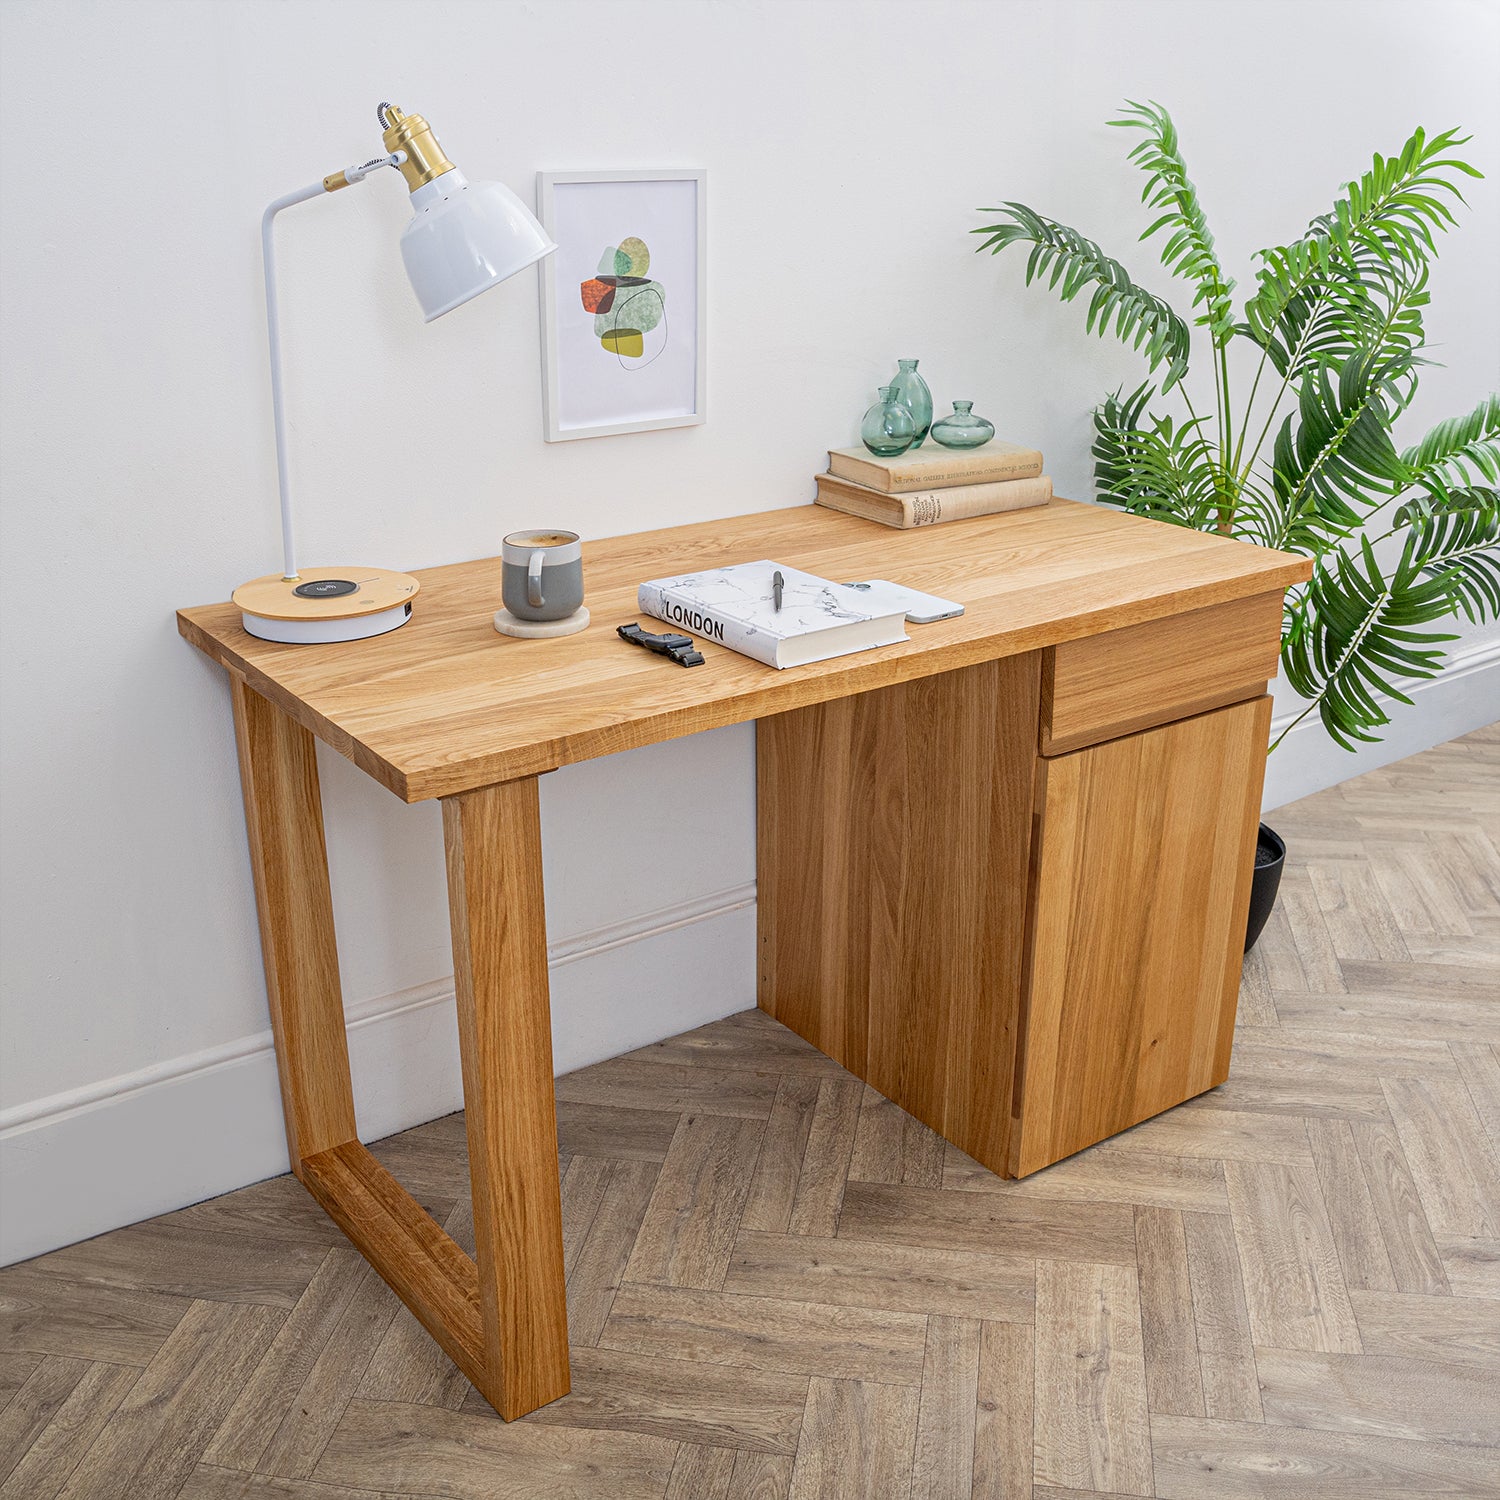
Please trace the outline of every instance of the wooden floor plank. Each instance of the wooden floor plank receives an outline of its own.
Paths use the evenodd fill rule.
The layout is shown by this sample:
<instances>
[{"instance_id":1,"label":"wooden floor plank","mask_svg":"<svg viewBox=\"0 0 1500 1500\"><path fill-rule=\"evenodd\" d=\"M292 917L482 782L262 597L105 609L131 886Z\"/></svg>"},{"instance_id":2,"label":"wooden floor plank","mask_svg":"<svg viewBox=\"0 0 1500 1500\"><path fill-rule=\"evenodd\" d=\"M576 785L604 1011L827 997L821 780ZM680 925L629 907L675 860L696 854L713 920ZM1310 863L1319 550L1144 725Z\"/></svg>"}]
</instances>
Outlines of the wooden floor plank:
<instances>
[{"instance_id":1,"label":"wooden floor plank","mask_svg":"<svg viewBox=\"0 0 1500 1500\"><path fill-rule=\"evenodd\" d=\"M919 1395L915 1389L855 1379L813 1378L790 1488L791 1500L869 1500L876 1496L906 1496L910 1491Z\"/></svg>"},{"instance_id":2,"label":"wooden floor plank","mask_svg":"<svg viewBox=\"0 0 1500 1500\"><path fill-rule=\"evenodd\" d=\"M972 1495L975 1500L1012 1500L1031 1495L1034 1467L1034 1327L1028 1323L1007 1324L986 1322L981 1327L979 1372L977 1384Z\"/></svg>"},{"instance_id":3,"label":"wooden floor plank","mask_svg":"<svg viewBox=\"0 0 1500 1500\"><path fill-rule=\"evenodd\" d=\"M1218 1215L1186 1214L1183 1219L1192 1291L1193 1309L1205 1411L1210 1418L1260 1422L1263 1417L1242 1273L1230 1219Z\"/></svg>"},{"instance_id":4,"label":"wooden floor plank","mask_svg":"<svg viewBox=\"0 0 1500 1500\"><path fill-rule=\"evenodd\" d=\"M0 1270L0 1340L8 1350L36 1355L144 1365L156 1354L191 1305L190 1298L155 1292L128 1285L113 1285L37 1269L39 1261Z\"/></svg>"},{"instance_id":5,"label":"wooden floor plank","mask_svg":"<svg viewBox=\"0 0 1500 1500\"><path fill-rule=\"evenodd\" d=\"M1395 1293L1354 1291L1351 1296L1366 1353L1380 1357L1404 1357L1467 1364L1486 1372L1500 1382L1500 1304L1459 1296L1429 1296Z\"/></svg>"},{"instance_id":6,"label":"wooden floor plank","mask_svg":"<svg viewBox=\"0 0 1500 1500\"><path fill-rule=\"evenodd\" d=\"M1225 1164L1231 1212L1240 1258L1253 1341L1260 1346L1330 1352L1360 1352L1359 1336L1315 1170L1311 1165L1292 1167L1268 1162L1234 1161Z\"/></svg>"},{"instance_id":7,"label":"wooden floor plank","mask_svg":"<svg viewBox=\"0 0 1500 1500\"><path fill-rule=\"evenodd\" d=\"M1280 1425L1318 1428L1355 1434L1421 1440L1443 1439L1460 1445L1491 1446L1500 1464L1500 1385L1493 1362L1481 1370L1473 1364L1396 1356L1319 1354L1283 1349L1257 1349L1257 1362L1267 1423Z\"/></svg>"},{"instance_id":8,"label":"wooden floor plank","mask_svg":"<svg viewBox=\"0 0 1500 1500\"><path fill-rule=\"evenodd\" d=\"M1022 1180L1000 1179L953 1146L948 1148L941 1185L950 1189L996 1193L1002 1196L1084 1202L1108 1202L1227 1213L1228 1207L1221 1161L1192 1156L1174 1156L1099 1146L1079 1153Z\"/></svg>"},{"instance_id":9,"label":"wooden floor plank","mask_svg":"<svg viewBox=\"0 0 1500 1500\"><path fill-rule=\"evenodd\" d=\"M648 1161L615 1161L603 1199L572 1266L567 1288L570 1345L577 1347L596 1345L624 1274L658 1178L658 1165Z\"/></svg>"},{"instance_id":10,"label":"wooden floor plank","mask_svg":"<svg viewBox=\"0 0 1500 1500\"><path fill-rule=\"evenodd\" d=\"M1154 1493L1146 1385L1136 1275L1124 1266L1046 1260L1038 1262L1034 1397L1035 1481L1040 1484L1149 1496Z\"/></svg>"},{"instance_id":11,"label":"wooden floor plank","mask_svg":"<svg viewBox=\"0 0 1500 1500\"><path fill-rule=\"evenodd\" d=\"M860 1101L865 1087L853 1077L823 1079L819 1091L788 1223L789 1233L829 1237L836 1231L860 1112Z\"/></svg>"},{"instance_id":12,"label":"wooden floor plank","mask_svg":"<svg viewBox=\"0 0 1500 1500\"><path fill-rule=\"evenodd\" d=\"M1382 1240L1397 1289L1406 1292L1446 1293L1449 1283L1397 1132L1391 1124L1351 1122L1349 1129L1361 1162L1366 1187L1379 1224Z\"/></svg>"},{"instance_id":13,"label":"wooden floor plank","mask_svg":"<svg viewBox=\"0 0 1500 1500\"><path fill-rule=\"evenodd\" d=\"M1460 1081L1398 1078L1381 1081L1429 1225L1434 1232L1479 1238L1500 1237L1500 1156L1486 1140L1466 1085Z\"/></svg>"},{"instance_id":14,"label":"wooden floor plank","mask_svg":"<svg viewBox=\"0 0 1500 1500\"><path fill-rule=\"evenodd\" d=\"M801 1301L1006 1322L1031 1322L1034 1310L1034 1263L1030 1258L993 1256L971 1251L913 1247L847 1239L741 1233L737 1242L723 1290L754 1296L777 1296Z\"/></svg>"},{"instance_id":15,"label":"wooden floor plank","mask_svg":"<svg viewBox=\"0 0 1500 1500\"><path fill-rule=\"evenodd\" d=\"M669 1358L890 1384L919 1384L925 1348L926 1318L914 1314L632 1284L620 1288L600 1343L604 1347Z\"/></svg>"},{"instance_id":16,"label":"wooden floor plank","mask_svg":"<svg viewBox=\"0 0 1500 1500\"><path fill-rule=\"evenodd\" d=\"M1158 1496L1163 1500L1445 1500L1496 1500L1500 1495L1500 1469L1495 1452L1437 1442L1387 1438L1371 1435L1163 1416L1152 1422L1152 1438Z\"/></svg>"},{"instance_id":17,"label":"wooden floor plank","mask_svg":"<svg viewBox=\"0 0 1500 1500\"><path fill-rule=\"evenodd\" d=\"M975 1426L980 1356L981 1322L976 1319L936 1315L929 1317L911 1481L911 1500L967 1500L972 1492L975 1446Z\"/></svg>"},{"instance_id":18,"label":"wooden floor plank","mask_svg":"<svg viewBox=\"0 0 1500 1500\"><path fill-rule=\"evenodd\" d=\"M505 1424L491 1412L481 1417L435 1407L355 1400L349 1405L320 1458L313 1479L360 1489L441 1496L448 1500L662 1500L680 1445L668 1439L622 1432L556 1428L522 1421Z\"/></svg>"},{"instance_id":19,"label":"wooden floor plank","mask_svg":"<svg viewBox=\"0 0 1500 1500\"><path fill-rule=\"evenodd\" d=\"M1369 1191L1350 1124L1345 1120L1309 1119L1307 1126L1320 1186L1346 1288L1395 1291L1397 1286L1374 1201Z\"/></svg>"},{"instance_id":20,"label":"wooden floor plank","mask_svg":"<svg viewBox=\"0 0 1500 1500\"><path fill-rule=\"evenodd\" d=\"M549 1426L642 1433L693 1444L794 1456L809 1384L807 1375L670 1359L609 1349L579 1349L572 1353L572 1388L570 1394L532 1413L526 1420ZM475 1392L465 1408L480 1417L488 1412L482 1398Z\"/></svg>"},{"instance_id":21,"label":"wooden floor plank","mask_svg":"<svg viewBox=\"0 0 1500 1500\"><path fill-rule=\"evenodd\" d=\"M1204 1398L1186 1236L1181 1214L1174 1210L1148 1206L1135 1207L1139 1290L1149 1411L1192 1416L1205 1415Z\"/></svg>"},{"instance_id":22,"label":"wooden floor plank","mask_svg":"<svg viewBox=\"0 0 1500 1500\"><path fill-rule=\"evenodd\" d=\"M782 1077L762 1138L761 1147L741 1223L743 1229L785 1233L788 1227L819 1091L819 1077L800 1072Z\"/></svg>"},{"instance_id":23,"label":"wooden floor plank","mask_svg":"<svg viewBox=\"0 0 1500 1500\"><path fill-rule=\"evenodd\" d=\"M714 1289L722 1284L760 1149L762 1127L759 1121L685 1111L659 1175L628 1262L625 1279L668 1286Z\"/></svg>"},{"instance_id":24,"label":"wooden floor plank","mask_svg":"<svg viewBox=\"0 0 1500 1500\"><path fill-rule=\"evenodd\" d=\"M986 1193L948 1191L901 1185L850 1182L846 1187L837 1237L1007 1255L1094 1259L1132 1267L1134 1263L1133 1213L1127 1204L1063 1203Z\"/></svg>"},{"instance_id":25,"label":"wooden floor plank","mask_svg":"<svg viewBox=\"0 0 1500 1500\"><path fill-rule=\"evenodd\" d=\"M1500 1298L1500 1239L1486 1240L1455 1236L1437 1236L1436 1242L1447 1284L1455 1295L1461 1297Z\"/></svg>"}]
</instances>

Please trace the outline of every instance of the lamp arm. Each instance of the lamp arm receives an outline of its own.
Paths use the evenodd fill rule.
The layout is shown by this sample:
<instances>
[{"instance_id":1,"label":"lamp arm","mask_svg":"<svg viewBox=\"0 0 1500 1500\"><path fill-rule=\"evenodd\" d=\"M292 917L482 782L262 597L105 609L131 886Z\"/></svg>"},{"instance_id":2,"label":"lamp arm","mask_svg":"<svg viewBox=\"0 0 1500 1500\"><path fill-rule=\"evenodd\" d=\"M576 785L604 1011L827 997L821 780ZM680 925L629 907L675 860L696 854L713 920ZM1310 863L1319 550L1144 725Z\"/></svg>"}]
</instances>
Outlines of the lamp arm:
<instances>
[{"instance_id":1,"label":"lamp arm","mask_svg":"<svg viewBox=\"0 0 1500 1500\"><path fill-rule=\"evenodd\" d=\"M396 152L329 175L317 183L279 197L267 206L262 216L261 231L272 401L277 463L285 580L297 580L287 452L273 227L276 215L284 209L363 180L369 173L383 166L399 166L406 158L405 152Z\"/></svg>"}]
</instances>

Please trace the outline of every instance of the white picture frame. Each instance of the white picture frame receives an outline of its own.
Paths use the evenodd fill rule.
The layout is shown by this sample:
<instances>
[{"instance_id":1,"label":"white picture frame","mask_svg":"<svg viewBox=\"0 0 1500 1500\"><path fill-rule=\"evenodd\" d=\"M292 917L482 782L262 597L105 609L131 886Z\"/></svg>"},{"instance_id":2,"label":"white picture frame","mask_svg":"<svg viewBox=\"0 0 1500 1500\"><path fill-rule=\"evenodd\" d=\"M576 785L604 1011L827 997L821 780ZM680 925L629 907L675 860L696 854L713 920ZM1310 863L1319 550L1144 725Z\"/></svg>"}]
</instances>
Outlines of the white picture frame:
<instances>
[{"instance_id":1,"label":"white picture frame","mask_svg":"<svg viewBox=\"0 0 1500 1500\"><path fill-rule=\"evenodd\" d=\"M537 216L559 248L540 262L544 437L551 442L702 424L706 418L706 271L707 173L702 168L647 171L569 171L537 173ZM605 255L614 255L614 273L603 270ZM630 326L655 317L649 329Z\"/></svg>"}]
</instances>

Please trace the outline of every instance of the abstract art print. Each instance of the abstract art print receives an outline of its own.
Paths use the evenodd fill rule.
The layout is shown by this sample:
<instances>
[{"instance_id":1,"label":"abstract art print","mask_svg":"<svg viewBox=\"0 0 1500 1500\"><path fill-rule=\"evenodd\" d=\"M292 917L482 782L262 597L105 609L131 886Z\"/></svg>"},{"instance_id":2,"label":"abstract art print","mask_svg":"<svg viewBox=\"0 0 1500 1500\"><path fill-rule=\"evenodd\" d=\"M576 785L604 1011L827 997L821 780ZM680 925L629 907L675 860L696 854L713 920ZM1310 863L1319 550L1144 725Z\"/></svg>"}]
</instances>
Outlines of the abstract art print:
<instances>
[{"instance_id":1,"label":"abstract art print","mask_svg":"<svg viewBox=\"0 0 1500 1500\"><path fill-rule=\"evenodd\" d=\"M552 172L538 174L538 210L542 223L559 248L541 263L545 437L554 441L696 424L704 421L704 372L706 173L699 169L656 172Z\"/></svg>"}]
</instances>

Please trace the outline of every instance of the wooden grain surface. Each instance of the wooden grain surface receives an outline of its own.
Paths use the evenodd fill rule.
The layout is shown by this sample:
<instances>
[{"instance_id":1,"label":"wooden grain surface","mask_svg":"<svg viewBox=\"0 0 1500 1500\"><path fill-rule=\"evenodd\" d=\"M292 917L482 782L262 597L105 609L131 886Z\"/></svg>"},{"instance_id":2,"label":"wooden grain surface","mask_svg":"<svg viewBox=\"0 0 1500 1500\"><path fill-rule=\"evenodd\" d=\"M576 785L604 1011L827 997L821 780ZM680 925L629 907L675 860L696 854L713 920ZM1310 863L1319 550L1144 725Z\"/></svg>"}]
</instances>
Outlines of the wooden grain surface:
<instances>
[{"instance_id":1,"label":"wooden grain surface","mask_svg":"<svg viewBox=\"0 0 1500 1500\"><path fill-rule=\"evenodd\" d=\"M227 603L184 609L177 614L181 634L408 802L442 796L636 746L790 709L1285 587L1309 574L1306 560L1092 506L1057 500L1051 506L896 534L884 526L812 505L584 543L585 584L593 623L585 632L561 640L521 641L497 636L490 621L499 598L499 558L424 570L412 622L374 640L313 647L261 642L242 631L238 609ZM615 626L638 618L636 586L648 578L768 557L838 581L884 576L959 600L967 607L960 618L912 628L909 642L782 672L705 642L706 666L685 671L617 639Z\"/></svg>"},{"instance_id":2,"label":"wooden grain surface","mask_svg":"<svg viewBox=\"0 0 1500 1500\"><path fill-rule=\"evenodd\" d=\"M314 741L308 730L232 675L231 690L248 840L257 902L266 987L276 1049L284 1120L292 1170L300 1174L302 1160L355 1139L356 1127Z\"/></svg>"},{"instance_id":3,"label":"wooden grain surface","mask_svg":"<svg viewBox=\"0 0 1500 1500\"><path fill-rule=\"evenodd\" d=\"M1032 831L1031 797L1039 666L1037 653L1028 653L781 714L760 724L757 739L759 1005L859 1076L880 1093L994 1170L1006 1165L1011 1119L1011 1078L1020 1014L1026 883ZM796 1232L828 1232L803 1222Z\"/></svg>"},{"instance_id":4,"label":"wooden grain surface","mask_svg":"<svg viewBox=\"0 0 1500 1500\"><path fill-rule=\"evenodd\" d=\"M538 788L534 777L446 799L443 810L458 1017L482 1327L488 1368L483 1393L507 1419L528 1412L568 1391L567 1319L556 1134Z\"/></svg>"},{"instance_id":5,"label":"wooden grain surface","mask_svg":"<svg viewBox=\"0 0 1500 1500\"><path fill-rule=\"evenodd\" d=\"M1242 969L1243 1047L1223 1087L1023 1181L999 1180L755 1009L559 1080L560 1173L573 1366L573 1393L513 1423L503 1423L292 1178L284 1176L0 1270L0 1498L13 1500L542 1500L808 1500L949 1495L956 1500L1107 1500L1149 1486L1164 1500L1500 1500L1500 1237L1484 1231L1500 1170L1490 1096L1500 1032L1500 725L1275 812L1291 850L1286 879L1307 895L1294 923L1276 920ZM369 1148L455 1240L470 1248L465 1121L453 1114ZM636 1240L680 1215L673 1244L718 1245L737 1202L745 1205L720 1289L632 1282L626 1274ZM705 1162L742 1158L679 1126L686 1115L712 1115L739 1145L762 1133L752 1191ZM1341 1113L1353 1069L1395 1086L1380 1120ZM1257 1079L1297 1079L1303 1092L1220 1105L1244 1057ZM822 1213L840 1200L834 1234L791 1228L798 1195ZM1390 927L1419 959L1371 958L1367 935ZM822 1097L826 1081L846 1082L859 1101L852 1148L844 1152L847 1089Z\"/></svg>"},{"instance_id":6,"label":"wooden grain surface","mask_svg":"<svg viewBox=\"0 0 1500 1500\"><path fill-rule=\"evenodd\" d=\"M1263 694L1267 680L1277 675L1283 590L1278 589L1059 645L1044 655L1041 743L1043 754L1059 754Z\"/></svg>"},{"instance_id":7,"label":"wooden grain surface","mask_svg":"<svg viewBox=\"0 0 1500 1500\"><path fill-rule=\"evenodd\" d=\"M1222 1082L1227 1073L1271 700L1263 698L1041 762L1038 783L1038 830L1020 1081L1017 1087L1018 1130L1012 1137L1011 1168L1020 1177Z\"/></svg>"}]
</instances>

